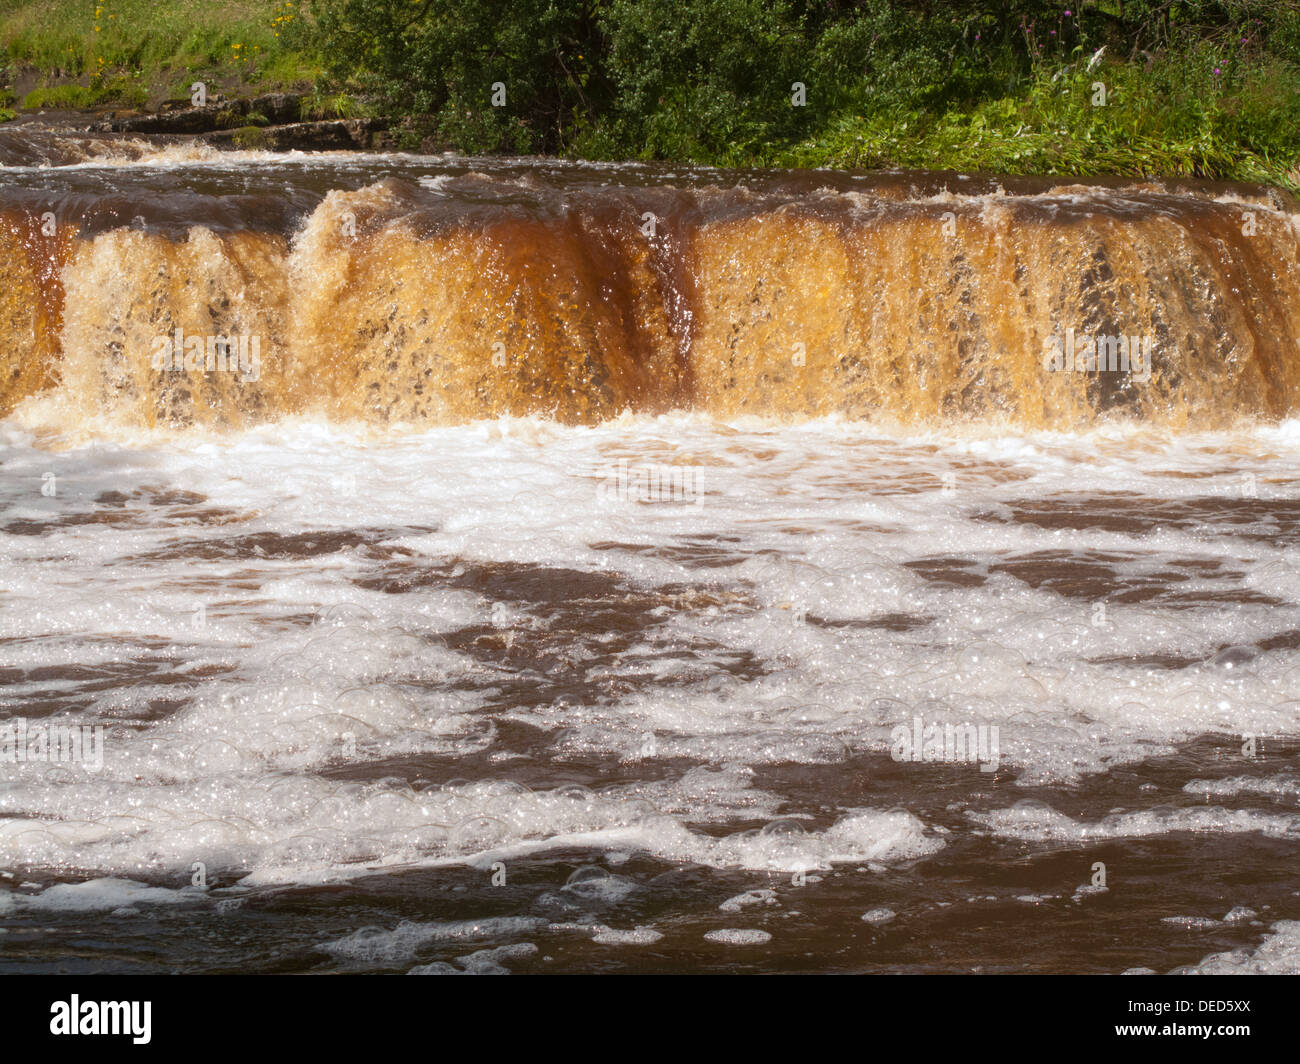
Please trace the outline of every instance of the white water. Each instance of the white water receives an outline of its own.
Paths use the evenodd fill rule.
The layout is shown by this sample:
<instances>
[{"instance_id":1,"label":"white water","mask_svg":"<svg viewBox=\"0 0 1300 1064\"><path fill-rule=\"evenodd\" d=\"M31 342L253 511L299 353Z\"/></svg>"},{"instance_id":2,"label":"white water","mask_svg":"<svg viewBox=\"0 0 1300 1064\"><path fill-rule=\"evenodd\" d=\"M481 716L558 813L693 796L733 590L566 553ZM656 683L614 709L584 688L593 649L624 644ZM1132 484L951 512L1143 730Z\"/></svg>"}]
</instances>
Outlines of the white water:
<instances>
[{"instance_id":1,"label":"white water","mask_svg":"<svg viewBox=\"0 0 1300 1064\"><path fill-rule=\"evenodd\" d=\"M63 695L53 716L29 721L108 725L103 771L66 764L7 765L0 786L0 868L45 868L84 877L172 878L181 892L194 862L234 872L243 885L316 882L394 865L492 860L569 844L726 868L793 870L905 861L943 849L946 836L909 809L842 808L821 828L784 817L781 798L754 785L754 767L778 763L833 765L864 751L887 752L893 727L914 720L998 725L1002 766L1025 784L1062 783L1163 754L1201 733L1270 737L1300 735L1300 668L1288 650L1170 670L1089 661L1114 655L1207 655L1300 626L1300 552L1211 530L1165 528L1143 537L970 519L998 504L1068 492L1136 492L1148 497L1238 497L1249 473L1262 499L1300 496L1300 426L1205 438L1116 431L1083 437L897 439L845 424L736 428L685 416L576 429L535 422L499 422L380 440L299 423L241 435L43 449L10 424L3 447L5 523L54 521L76 513L118 513L117 523L60 524L39 535L0 534L0 668L26 670L75 665L130 679L73 695L76 681L27 672L7 684L0 702L10 716ZM497 663L438 644L438 637L475 624L537 638L546 616L438 582L394 595L353 583L388 565L429 565L456 560L616 573L645 590L676 585L630 649L605 668L611 697L485 709L517 673L507 654ZM983 587L937 586L903 563L942 555L982 565L994 555L1052 549L1130 552L1121 577L1179 558L1222 559L1285 604L1196 607L1108 603L1105 626L1094 626L1092 604L995 573ZM1038 802L969 815L970 830L1007 838L1080 841L1198 831L1300 835L1294 778L1265 783L1186 784L1214 801L1196 809L1138 811L1079 821ZM576 786L530 789L508 778L518 752L495 740L505 722L524 722L551 734L555 762L586 756L629 764L683 758L696 766L594 792ZM298 560L237 556L202 561L193 548L145 561L168 544L228 541L237 535L383 528L383 543L410 553L379 561L359 546ZM398 779L345 781L323 769L414 754L487 758L488 772L419 790ZM621 460L698 468L698 503L620 501L599 490ZM832 623L899 614L933 620L907 631L802 623L799 611ZM76 890L51 887L43 901L0 891L0 906L78 905ZM115 887L91 909L155 903L148 889ZM1221 808L1222 796L1261 791L1283 803L1273 810ZM575 669L600 641L590 634L558 641ZM683 564L691 549L736 563L705 568ZM763 664L758 678L726 670L744 657ZM166 502L166 491L197 492L205 501ZM129 497L124 508L94 501L107 491ZM164 698L182 703L173 714L149 709ZM769 828L726 830L758 819Z\"/></svg>"}]
</instances>

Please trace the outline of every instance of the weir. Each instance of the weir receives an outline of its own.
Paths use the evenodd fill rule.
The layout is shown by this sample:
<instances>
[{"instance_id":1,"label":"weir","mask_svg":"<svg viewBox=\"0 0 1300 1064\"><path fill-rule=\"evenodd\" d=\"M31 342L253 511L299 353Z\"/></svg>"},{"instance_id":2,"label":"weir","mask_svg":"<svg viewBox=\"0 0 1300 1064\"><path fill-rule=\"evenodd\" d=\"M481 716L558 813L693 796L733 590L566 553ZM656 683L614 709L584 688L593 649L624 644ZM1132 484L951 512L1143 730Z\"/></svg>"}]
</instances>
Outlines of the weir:
<instances>
[{"instance_id":1,"label":"weir","mask_svg":"<svg viewBox=\"0 0 1300 1064\"><path fill-rule=\"evenodd\" d=\"M1300 402L1300 244L1295 203L1275 191L1151 182L978 181L943 175L660 174L641 167L494 166L483 172L424 164L311 167L254 159L259 184L277 189L251 196L231 169L199 181L184 169L129 167L17 181L0 192L0 411L35 423L97 420L132 427L238 427L299 414L386 427L451 424L504 415L536 415L574 424L679 409L790 420L834 416L914 427L970 421L1072 431L1113 417L1190 430L1285 418ZM257 337L259 373L176 372L153 359L157 337ZM1140 337L1149 359L1055 373L1045 357L1069 330L1081 337Z\"/></svg>"}]
</instances>

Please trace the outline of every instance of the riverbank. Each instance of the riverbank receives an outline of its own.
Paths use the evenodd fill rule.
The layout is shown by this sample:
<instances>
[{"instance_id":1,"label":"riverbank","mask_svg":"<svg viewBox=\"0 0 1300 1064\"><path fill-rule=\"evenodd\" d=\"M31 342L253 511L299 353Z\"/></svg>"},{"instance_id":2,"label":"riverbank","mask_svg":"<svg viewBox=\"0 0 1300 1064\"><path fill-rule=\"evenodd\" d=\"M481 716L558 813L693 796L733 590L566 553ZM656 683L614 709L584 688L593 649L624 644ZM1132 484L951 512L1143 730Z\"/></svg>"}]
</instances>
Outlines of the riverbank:
<instances>
[{"instance_id":1,"label":"riverbank","mask_svg":"<svg viewBox=\"0 0 1300 1064\"><path fill-rule=\"evenodd\" d=\"M1149 3L1091 4L1079 12L1036 3L968 4L941 15L907 2L812 10L787 2L755 7L740 0L638 0L514 9L497 19L482 5L426 4L415 17L394 2L248 0L155 7L140 0L112 0L94 7L64 0L0 2L0 119L53 110L87 112L87 122L120 122L188 110L199 82L233 146L278 146L258 129L297 123L369 122L349 147L365 147L382 130L380 146L427 153L532 154L599 160L662 160L713 165L932 169L1017 175L1190 177L1261 182L1300 191L1300 15L1295 4L1275 4L1262 19L1235 4L1207 4L1160 16ZM290 93L300 112L271 116L252 102L277 93ZM305 146L297 132L280 140L288 147Z\"/></svg>"}]
</instances>

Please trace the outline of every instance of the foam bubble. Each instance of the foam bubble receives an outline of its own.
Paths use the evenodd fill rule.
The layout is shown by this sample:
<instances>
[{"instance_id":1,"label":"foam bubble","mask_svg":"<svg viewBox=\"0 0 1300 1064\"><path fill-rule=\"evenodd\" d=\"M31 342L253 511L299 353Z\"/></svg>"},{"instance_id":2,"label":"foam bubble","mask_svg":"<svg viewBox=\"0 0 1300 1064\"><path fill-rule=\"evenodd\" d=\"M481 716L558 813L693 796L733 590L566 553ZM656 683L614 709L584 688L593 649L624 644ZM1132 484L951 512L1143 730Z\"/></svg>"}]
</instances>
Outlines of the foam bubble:
<instances>
[{"instance_id":1,"label":"foam bubble","mask_svg":"<svg viewBox=\"0 0 1300 1064\"><path fill-rule=\"evenodd\" d=\"M134 905L172 905L205 901L209 896L203 891L187 887L176 889L149 885L125 879L106 877L75 883L65 883L49 886L35 895L6 891L0 892L0 910L48 912L102 912L126 910L134 912Z\"/></svg>"},{"instance_id":2,"label":"foam bubble","mask_svg":"<svg viewBox=\"0 0 1300 1064\"><path fill-rule=\"evenodd\" d=\"M758 929L720 929L707 932L704 936L705 940L717 944L743 946L763 945L770 941L772 937L771 933Z\"/></svg>"},{"instance_id":3,"label":"foam bubble","mask_svg":"<svg viewBox=\"0 0 1300 1064\"><path fill-rule=\"evenodd\" d=\"M533 917L497 917L487 919L420 923L404 921L391 930L378 927L362 928L342 938L323 943L317 948L343 960L362 963L399 963L412 957L422 949L433 944L487 938L510 937L528 933L544 925L546 921Z\"/></svg>"},{"instance_id":4,"label":"foam bubble","mask_svg":"<svg viewBox=\"0 0 1300 1064\"><path fill-rule=\"evenodd\" d=\"M593 942L606 945L651 945L659 941L664 937L662 933L653 929L639 926L630 930L618 930L599 926L592 938Z\"/></svg>"}]
</instances>

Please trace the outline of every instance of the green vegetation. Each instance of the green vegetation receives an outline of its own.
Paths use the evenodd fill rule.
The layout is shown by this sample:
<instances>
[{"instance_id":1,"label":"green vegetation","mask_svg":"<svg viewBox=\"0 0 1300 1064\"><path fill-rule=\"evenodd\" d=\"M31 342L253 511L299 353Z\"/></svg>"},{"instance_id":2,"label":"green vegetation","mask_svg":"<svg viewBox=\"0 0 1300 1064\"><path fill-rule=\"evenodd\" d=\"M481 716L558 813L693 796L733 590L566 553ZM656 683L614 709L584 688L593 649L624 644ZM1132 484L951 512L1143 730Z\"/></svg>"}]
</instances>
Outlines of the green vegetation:
<instances>
[{"instance_id":1,"label":"green vegetation","mask_svg":"<svg viewBox=\"0 0 1300 1064\"><path fill-rule=\"evenodd\" d=\"M372 115L375 109L345 91L327 91L319 82L310 94L300 101L303 119L320 120L347 119Z\"/></svg>"},{"instance_id":2,"label":"green vegetation","mask_svg":"<svg viewBox=\"0 0 1300 1064\"><path fill-rule=\"evenodd\" d=\"M90 88L123 76L146 81L151 95L188 98L190 81L202 76L224 86L285 87L308 82L320 72L314 31L293 0L168 0L0 0L0 63L7 64L10 81L18 70L35 69L52 88L71 80ZM96 97L88 104L72 106L96 106L108 97Z\"/></svg>"},{"instance_id":3,"label":"green vegetation","mask_svg":"<svg viewBox=\"0 0 1300 1064\"><path fill-rule=\"evenodd\" d=\"M51 87L34 89L23 98L22 106L27 109L87 109L110 103L116 103L137 107L143 106L147 95L144 87L126 78L115 78L109 81L98 80L90 85L64 84Z\"/></svg>"},{"instance_id":4,"label":"green vegetation","mask_svg":"<svg viewBox=\"0 0 1300 1064\"><path fill-rule=\"evenodd\" d=\"M341 83L377 96L388 110L412 113L407 139L470 151L533 151L605 159L667 159L738 165L907 166L1050 174L1165 174L1266 180L1295 186L1300 142L1300 5L1294 0L1092 0L1082 5L1034 0L582 0L314 0L328 68ZM507 106L491 107L492 85L506 85ZM803 83L807 106L796 106L794 83Z\"/></svg>"},{"instance_id":5,"label":"green vegetation","mask_svg":"<svg viewBox=\"0 0 1300 1064\"><path fill-rule=\"evenodd\" d=\"M236 130L233 135L233 141L236 146L242 149L254 149L263 147L266 140L266 135L263 129L255 125L248 125Z\"/></svg>"},{"instance_id":6,"label":"green vegetation","mask_svg":"<svg viewBox=\"0 0 1300 1064\"><path fill-rule=\"evenodd\" d=\"M94 92L146 82L152 96L183 94L191 77L252 91L291 86L308 92L303 111L310 118L382 114L395 118L402 147L470 152L542 153L601 159L662 159L730 165L907 166L1011 173L1169 175L1256 180L1300 188L1300 0L792 0L303 0L191 0L159 6L144 0L0 0L0 45L10 69L37 69L51 86L74 80Z\"/></svg>"}]
</instances>

